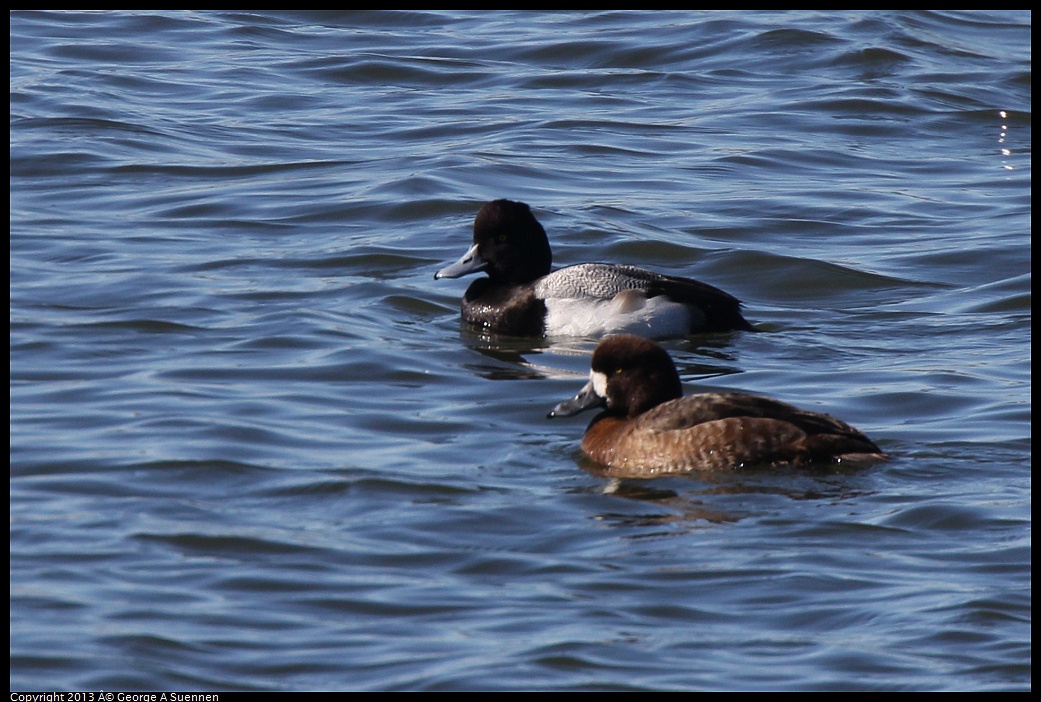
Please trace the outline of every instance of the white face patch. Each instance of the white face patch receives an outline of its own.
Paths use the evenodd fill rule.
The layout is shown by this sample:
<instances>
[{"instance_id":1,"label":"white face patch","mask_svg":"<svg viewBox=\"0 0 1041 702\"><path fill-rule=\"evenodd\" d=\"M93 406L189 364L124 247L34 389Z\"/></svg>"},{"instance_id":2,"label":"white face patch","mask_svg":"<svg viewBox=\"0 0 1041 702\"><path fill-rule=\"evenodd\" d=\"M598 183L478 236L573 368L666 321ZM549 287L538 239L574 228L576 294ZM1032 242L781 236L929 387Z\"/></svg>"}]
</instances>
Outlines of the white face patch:
<instances>
[{"instance_id":1,"label":"white face patch","mask_svg":"<svg viewBox=\"0 0 1041 702\"><path fill-rule=\"evenodd\" d=\"M591 382L595 393L600 397L607 398L607 385L608 379L605 374L591 370L590 373Z\"/></svg>"}]
</instances>

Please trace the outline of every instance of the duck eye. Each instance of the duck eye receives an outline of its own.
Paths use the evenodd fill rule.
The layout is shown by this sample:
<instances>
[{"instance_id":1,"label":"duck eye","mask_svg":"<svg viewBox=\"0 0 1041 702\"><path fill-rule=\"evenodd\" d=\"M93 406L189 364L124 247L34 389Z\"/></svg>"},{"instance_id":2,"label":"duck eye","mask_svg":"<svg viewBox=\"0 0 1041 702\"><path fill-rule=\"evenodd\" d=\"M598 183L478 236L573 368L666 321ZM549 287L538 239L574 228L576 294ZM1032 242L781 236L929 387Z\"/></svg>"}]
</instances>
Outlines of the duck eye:
<instances>
[{"instance_id":1,"label":"duck eye","mask_svg":"<svg viewBox=\"0 0 1041 702\"><path fill-rule=\"evenodd\" d=\"M614 374L617 375L622 373L624 369L620 367L619 367L614 370Z\"/></svg>"},{"instance_id":2,"label":"duck eye","mask_svg":"<svg viewBox=\"0 0 1041 702\"><path fill-rule=\"evenodd\" d=\"M499 243L506 243L507 239L507 235L505 234L500 234L499 233L498 238Z\"/></svg>"}]
</instances>

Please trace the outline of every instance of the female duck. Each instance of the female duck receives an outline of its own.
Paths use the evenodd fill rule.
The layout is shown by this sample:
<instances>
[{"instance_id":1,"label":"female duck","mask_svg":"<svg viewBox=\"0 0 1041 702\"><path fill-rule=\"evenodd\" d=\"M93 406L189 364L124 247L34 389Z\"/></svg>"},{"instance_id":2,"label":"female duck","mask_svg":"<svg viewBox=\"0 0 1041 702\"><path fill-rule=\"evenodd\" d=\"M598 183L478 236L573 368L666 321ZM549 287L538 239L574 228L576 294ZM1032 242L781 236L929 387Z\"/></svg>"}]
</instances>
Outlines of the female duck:
<instances>
[{"instance_id":1,"label":"female duck","mask_svg":"<svg viewBox=\"0 0 1041 702\"><path fill-rule=\"evenodd\" d=\"M499 199L483 206L474 221L473 245L459 261L436 272L435 279L457 277L481 271L488 275L469 285L462 303L462 319L494 332L522 336L564 335L591 336L620 331L638 332L655 339L691 333L754 329L740 313L740 301L720 289L695 280L659 274L628 265L598 264L579 264L551 272L552 253L545 231L525 203Z\"/></svg>"},{"instance_id":2,"label":"female duck","mask_svg":"<svg viewBox=\"0 0 1041 702\"><path fill-rule=\"evenodd\" d=\"M676 368L666 351L652 341L632 335L615 335L600 342L592 357L591 381L573 399L560 403L549 413L549 417L570 416L593 407L607 408L590 423L580 445L585 455L608 468L606 473L612 477L644 478L702 470L718 470L746 465L879 460L886 458L879 448L860 431L829 415L802 410L770 398L738 393L709 393L684 396Z\"/></svg>"}]
</instances>

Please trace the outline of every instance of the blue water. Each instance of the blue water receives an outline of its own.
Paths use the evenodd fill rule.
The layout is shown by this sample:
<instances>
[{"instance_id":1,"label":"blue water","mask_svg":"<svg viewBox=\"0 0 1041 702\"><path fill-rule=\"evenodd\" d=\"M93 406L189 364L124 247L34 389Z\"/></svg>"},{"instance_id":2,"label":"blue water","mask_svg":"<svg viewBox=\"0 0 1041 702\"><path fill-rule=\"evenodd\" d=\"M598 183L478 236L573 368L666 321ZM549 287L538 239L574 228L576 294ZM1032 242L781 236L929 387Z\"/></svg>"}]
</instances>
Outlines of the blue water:
<instances>
[{"instance_id":1,"label":"blue water","mask_svg":"<svg viewBox=\"0 0 1041 702\"><path fill-rule=\"evenodd\" d=\"M21 12L10 14L11 688L42 690L1029 690L1031 686L1031 16L1029 12ZM577 446L588 418L547 421L546 411L583 384L595 339L521 339L481 334L460 324L459 301L468 281L433 281L433 272L465 251L479 205L500 196L528 202L549 232L557 265L608 259L701 279L739 296L758 332L669 340L687 390L731 388L760 393L841 417L868 433L894 460L862 470L754 470L613 484L590 472Z\"/></svg>"}]
</instances>

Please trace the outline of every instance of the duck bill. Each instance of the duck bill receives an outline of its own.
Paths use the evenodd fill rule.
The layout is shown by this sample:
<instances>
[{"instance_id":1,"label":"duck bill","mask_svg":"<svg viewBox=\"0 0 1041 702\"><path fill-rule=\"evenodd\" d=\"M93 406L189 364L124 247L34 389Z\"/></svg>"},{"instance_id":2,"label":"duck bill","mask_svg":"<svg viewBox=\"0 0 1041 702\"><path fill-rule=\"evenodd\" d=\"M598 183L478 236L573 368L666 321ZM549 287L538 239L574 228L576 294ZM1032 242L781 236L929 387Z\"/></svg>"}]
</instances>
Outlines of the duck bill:
<instances>
[{"instance_id":1,"label":"duck bill","mask_svg":"<svg viewBox=\"0 0 1041 702\"><path fill-rule=\"evenodd\" d=\"M555 406L547 415L549 418L573 416L585 410L597 407L604 407L606 400L597 393L591 379L579 392L576 396Z\"/></svg>"},{"instance_id":2,"label":"duck bill","mask_svg":"<svg viewBox=\"0 0 1041 702\"><path fill-rule=\"evenodd\" d=\"M458 278L468 274L482 271L487 267L488 263L477 253L478 245L474 244L458 261L447 266L438 271L434 276L435 280L443 278Z\"/></svg>"}]
</instances>

